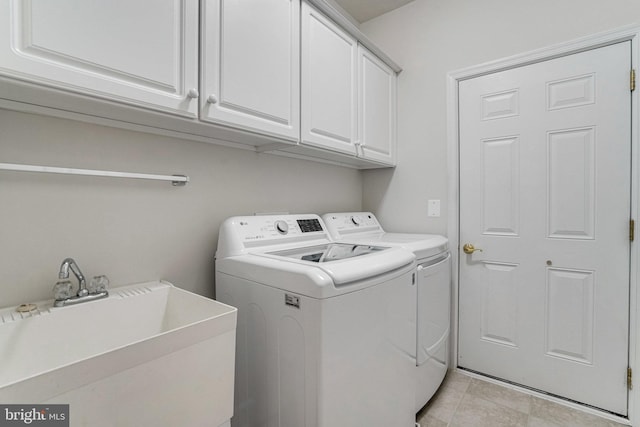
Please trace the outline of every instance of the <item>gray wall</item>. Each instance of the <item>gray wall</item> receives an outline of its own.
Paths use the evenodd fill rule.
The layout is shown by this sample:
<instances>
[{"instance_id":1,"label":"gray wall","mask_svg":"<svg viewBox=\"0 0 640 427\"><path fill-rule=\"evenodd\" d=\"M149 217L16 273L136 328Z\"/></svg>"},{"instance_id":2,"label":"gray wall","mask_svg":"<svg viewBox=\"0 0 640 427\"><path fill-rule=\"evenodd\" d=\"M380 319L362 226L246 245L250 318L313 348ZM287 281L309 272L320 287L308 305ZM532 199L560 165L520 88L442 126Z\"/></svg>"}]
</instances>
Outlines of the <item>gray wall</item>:
<instances>
[{"instance_id":1,"label":"gray wall","mask_svg":"<svg viewBox=\"0 0 640 427\"><path fill-rule=\"evenodd\" d=\"M74 257L87 277L106 273L114 286L163 278L180 287L208 296L213 296L214 262L219 225L226 217L264 212L321 213L332 211L361 209L362 189L361 172L352 169L201 143L22 113L0 110L0 162L165 174L180 173L190 175L191 181L185 188L172 187L170 183L161 182L0 171L0 307L50 298L60 264L65 257Z\"/></svg>"},{"instance_id":2,"label":"gray wall","mask_svg":"<svg viewBox=\"0 0 640 427\"><path fill-rule=\"evenodd\" d=\"M640 0L550 0L528 1L500 0L416 0L403 7L363 24L360 28L391 57L403 67L398 82L398 122L399 166L394 170L365 171L364 182L363 207L376 213L388 230L447 233L447 181L446 76L449 72L630 24L640 22ZM427 218L427 199L442 199L442 216L438 218Z\"/></svg>"}]
</instances>

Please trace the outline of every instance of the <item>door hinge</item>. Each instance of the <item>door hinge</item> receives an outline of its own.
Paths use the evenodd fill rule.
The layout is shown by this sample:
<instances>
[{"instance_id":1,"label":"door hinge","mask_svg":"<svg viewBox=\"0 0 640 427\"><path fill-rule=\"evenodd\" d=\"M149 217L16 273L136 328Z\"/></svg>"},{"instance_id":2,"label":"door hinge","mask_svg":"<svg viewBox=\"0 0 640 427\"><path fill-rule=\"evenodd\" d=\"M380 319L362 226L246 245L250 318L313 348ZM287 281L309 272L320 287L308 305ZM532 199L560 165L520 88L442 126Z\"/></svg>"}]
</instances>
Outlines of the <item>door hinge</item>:
<instances>
[{"instance_id":1,"label":"door hinge","mask_svg":"<svg viewBox=\"0 0 640 427\"><path fill-rule=\"evenodd\" d=\"M630 91L632 92L635 90L636 86L636 74L635 69L632 69L630 72Z\"/></svg>"},{"instance_id":2,"label":"door hinge","mask_svg":"<svg viewBox=\"0 0 640 427\"><path fill-rule=\"evenodd\" d=\"M635 233L635 221L632 219L630 219L629 224L629 239L632 243L634 241Z\"/></svg>"},{"instance_id":3,"label":"door hinge","mask_svg":"<svg viewBox=\"0 0 640 427\"><path fill-rule=\"evenodd\" d=\"M632 376L632 368L628 367L627 370L627 385L629 390L631 390L633 389Z\"/></svg>"}]
</instances>

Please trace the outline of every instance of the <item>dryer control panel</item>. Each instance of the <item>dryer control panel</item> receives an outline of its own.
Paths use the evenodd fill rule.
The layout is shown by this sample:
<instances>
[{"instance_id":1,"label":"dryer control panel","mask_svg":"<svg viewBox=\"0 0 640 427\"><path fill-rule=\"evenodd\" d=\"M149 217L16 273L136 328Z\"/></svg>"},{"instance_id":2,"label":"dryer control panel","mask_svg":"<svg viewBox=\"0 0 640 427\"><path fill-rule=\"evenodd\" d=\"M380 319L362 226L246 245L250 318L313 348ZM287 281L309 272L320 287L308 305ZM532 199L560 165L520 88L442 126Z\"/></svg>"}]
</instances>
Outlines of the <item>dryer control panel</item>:
<instances>
[{"instance_id":1,"label":"dryer control panel","mask_svg":"<svg viewBox=\"0 0 640 427\"><path fill-rule=\"evenodd\" d=\"M382 232L383 230L376 217L370 212L349 212L347 213L331 213L323 215L323 218L330 233L334 238L342 238L352 233L373 232Z\"/></svg>"}]
</instances>

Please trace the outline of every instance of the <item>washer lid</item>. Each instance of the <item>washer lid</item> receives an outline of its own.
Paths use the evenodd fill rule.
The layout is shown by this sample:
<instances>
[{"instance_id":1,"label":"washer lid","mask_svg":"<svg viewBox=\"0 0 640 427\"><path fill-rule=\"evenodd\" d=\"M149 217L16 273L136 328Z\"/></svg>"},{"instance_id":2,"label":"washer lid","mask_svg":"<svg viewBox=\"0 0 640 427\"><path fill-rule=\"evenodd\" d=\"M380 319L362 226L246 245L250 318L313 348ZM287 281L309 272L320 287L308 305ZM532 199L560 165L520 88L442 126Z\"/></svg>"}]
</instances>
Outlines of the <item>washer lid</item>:
<instances>
[{"instance_id":1,"label":"washer lid","mask_svg":"<svg viewBox=\"0 0 640 427\"><path fill-rule=\"evenodd\" d=\"M323 244L262 253L253 253L252 255L273 260L274 265L283 270L302 268L307 269L312 275L314 270L322 275L329 276L335 287L339 287L359 281L369 280L414 263L416 257L411 252L399 247L387 247L364 244L332 243Z\"/></svg>"},{"instance_id":2,"label":"washer lid","mask_svg":"<svg viewBox=\"0 0 640 427\"><path fill-rule=\"evenodd\" d=\"M323 263L346 259L382 251L390 249L386 247L361 244L336 243L330 243L321 245L278 251L268 252L268 254L301 260L319 263Z\"/></svg>"}]
</instances>

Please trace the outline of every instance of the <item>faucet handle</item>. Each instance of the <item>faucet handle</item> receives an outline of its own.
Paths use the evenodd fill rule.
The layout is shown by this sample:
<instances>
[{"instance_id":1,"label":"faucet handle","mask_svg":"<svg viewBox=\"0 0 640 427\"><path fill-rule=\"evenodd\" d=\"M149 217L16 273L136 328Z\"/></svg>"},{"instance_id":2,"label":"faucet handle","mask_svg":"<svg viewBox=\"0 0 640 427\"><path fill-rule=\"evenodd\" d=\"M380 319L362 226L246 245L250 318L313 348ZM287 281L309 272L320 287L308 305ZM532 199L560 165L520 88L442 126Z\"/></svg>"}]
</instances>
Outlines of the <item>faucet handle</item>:
<instances>
[{"instance_id":1,"label":"faucet handle","mask_svg":"<svg viewBox=\"0 0 640 427\"><path fill-rule=\"evenodd\" d=\"M53 289L54 295L54 299L59 301L64 300L70 298L73 294L72 290L73 288L72 284L70 280L60 280L54 285Z\"/></svg>"},{"instance_id":2,"label":"faucet handle","mask_svg":"<svg viewBox=\"0 0 640 427\"><path fill-rule=\"evenodd\" d=\"M99 276L94 276L91 280L87 288L90 294L95 294L100 293L106 291L109 284L109 278L105 275L101 275Z\"/></svg>"}]
</instances>

